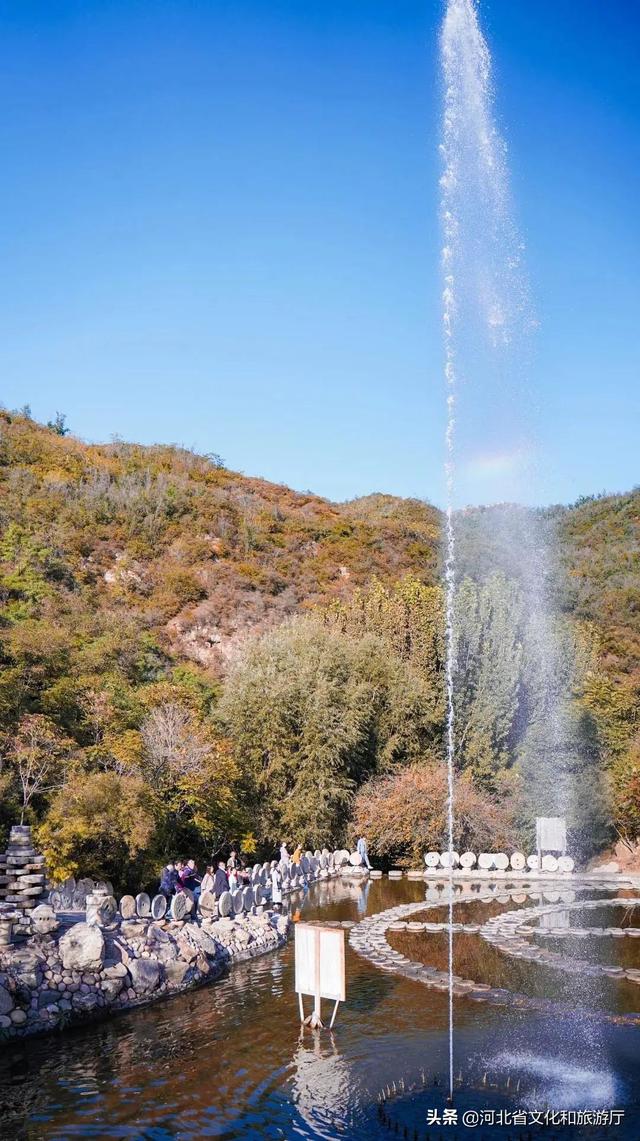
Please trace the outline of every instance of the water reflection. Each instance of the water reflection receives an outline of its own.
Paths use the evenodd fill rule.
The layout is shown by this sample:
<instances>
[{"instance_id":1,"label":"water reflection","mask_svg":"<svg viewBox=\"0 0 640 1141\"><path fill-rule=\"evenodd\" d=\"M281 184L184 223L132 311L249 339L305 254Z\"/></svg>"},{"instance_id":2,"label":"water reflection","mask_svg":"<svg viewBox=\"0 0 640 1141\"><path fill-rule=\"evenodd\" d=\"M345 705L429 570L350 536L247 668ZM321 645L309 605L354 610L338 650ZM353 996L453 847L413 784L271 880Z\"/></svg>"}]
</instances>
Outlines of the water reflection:
<instances>
[{"instance_id":1,"label":"water reflection","mask_svg":"<svg viewBox=\"0 0 640 1141\"><path fill-rule=\"evenodd\" d=\"M417 1122L426 1100L439 1099L447 1062L447 995L382 971L347 949L347 1002L340 1009L333 1033L300 1031L293 981L292 947L237 967L220 983L55 1039L25 1042L0 1053L1 1136L49 1141L75 1137L163 1139L332 1138L340 1136L369 1141L389 1134L380 1124L377 1099L383 1087L415 1084L427 1093L406 1103ZM521 1090L498 1094L516 1103L521 1096L556 1096L557 1088L530 1059L541 1058L566 1074L560 1088L577 1087L570 1074L592 1071L617 1074L614 1096L631 1108L637 1093L634 1053L638 1031L608 1025L587 1060L574 1029L551 1017L460 1001L456 1003L456 1062L466 1081L459 1097L495 1099L499 1092L482 1085L484 1070L492 1068L506 1082L505 1069L520 1066ZM366 883L346 880L322 881L292 904L306 920L353 921L403 902L447 902L440 884L384 880ZM491 904L478 902L480 890L466 884L455 896L456 917L477 912L483 923L490 914L533 903L523 888L493 885ZM480 1093L468 1090L468 1082L478 1086ZM416 936L424 950L427 936Z\"/></svg>"}]
</instances>

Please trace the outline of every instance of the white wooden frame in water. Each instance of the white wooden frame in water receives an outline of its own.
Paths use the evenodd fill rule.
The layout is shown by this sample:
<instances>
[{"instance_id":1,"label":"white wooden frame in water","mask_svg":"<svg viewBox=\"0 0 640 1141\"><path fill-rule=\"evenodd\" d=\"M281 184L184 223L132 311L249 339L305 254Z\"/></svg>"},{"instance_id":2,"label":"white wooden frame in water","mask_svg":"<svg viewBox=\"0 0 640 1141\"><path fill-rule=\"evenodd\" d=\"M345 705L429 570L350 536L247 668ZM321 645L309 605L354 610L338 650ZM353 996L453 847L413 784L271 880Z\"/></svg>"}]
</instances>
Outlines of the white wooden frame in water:
<instances>
[{"instance_id":1,"label":"white wooden frame in water","mask_svg":"<svg viewBox=\"0 0 640 1141\"><path fill-rule=\"evenodd\" d=\"M336 928L307 923L297 923L295 930L295 989L298 994L301 1024L322 1029L321 1010L321 999L325 998L335 1002L329 1028L333 1027L339 1003L346 1000L345 957L345 946L344 931ZM314 997L314 1007L312 1013L305 1017L303 999L304 993Z\"/></svg>"}]
</instances>

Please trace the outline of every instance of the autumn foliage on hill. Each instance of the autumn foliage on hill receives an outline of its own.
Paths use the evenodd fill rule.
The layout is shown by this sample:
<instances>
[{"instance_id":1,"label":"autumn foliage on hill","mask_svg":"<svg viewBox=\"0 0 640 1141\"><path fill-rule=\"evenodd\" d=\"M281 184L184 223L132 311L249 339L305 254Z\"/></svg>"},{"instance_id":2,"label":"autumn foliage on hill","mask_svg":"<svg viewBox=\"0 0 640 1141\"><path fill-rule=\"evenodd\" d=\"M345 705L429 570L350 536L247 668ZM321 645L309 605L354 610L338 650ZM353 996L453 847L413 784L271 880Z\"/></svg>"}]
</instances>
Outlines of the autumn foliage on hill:
<instances>
[{"instance_id":1,"label":"autumn foliage on hill","mask_svg":"<svg viewBox=\"0 0 640 1141\"><path fill-rule=\"evenodd\" d=\"M424 852L446 848L448 834L447 811L447 770L438 758L407 765L379 779L365 783L356 796L352 831L354 840L360 835L367 836L372 849L391 864L422 868ZM508 801L489 796L476 786L468 773L464 773L457 779L455 797L454 845L459 854L470 849L475 852L490 850L512 851L517 839L514 817L514 805Z\"/></svg>"},{"instance_id":2,"label":"autumn foliage on hill","mask_svg":"<svg viewBox=\"0 0 640 1141\"><path fill-rule=\"evenodd\" d=\"M26 414L0 413L0 829L21 816L36 826L54 876L77 872L111 878L120 888L153 881L159 862L174 854L210 856L232 840L268 855L282 839L314 845L347 839L352 814L381 795L403 804L414 835L436 838L444 727L444 647L439 512L426 503L379 494L340 505L226 470L220 459L169 446L89 445L66 434L63 420L40 426ZM596 808L597 826L578 824L594 850L613 828L632 841L640 832L638 801L638 492L550 511L548 521L565 571L555 583L558 640L563 648L563 683L570 692L566 765L581 792L580 814ZM528 835L532 814L520 790L541 775L548 752L540 681L524 650L527 608L507 555L498 569L472 540L459 583L458 657L466 663L456 686L457 761L461 791L500 835ZM396 840L376 833L371 821L372 851L409 859L417 853L402 821ZM423 779L433 791L416 820L410 789Z\"/></svg>"},{"instance_id":3,"label":"autumn foliage on hill","mask_svg":"<svg viewBox=\"0 0 640 1141\"><path fill-rule=\"evenodd\" d=\"M251 831L251 822L239 802L237 760L215 713L223 678L253 640L292 616L346 600L372 577L389 584L409 572L429 585L437 579L439 514L426 504L381 496L342 506L228 471L217 457L198 456L181 448L124 444L89 445L62 433L60 423L44 427L24 415L0 412L0 643L1 823L5 828L22 810L21 772L30 771L27 819L44 821L42 835L55 874L76 870L87 858L92 834L104 820L105 845L97 844L92 870L105 873L134 864L139 875L159 857L193 846L210 851L225 839Z\"/></svg>"}]
</instances>

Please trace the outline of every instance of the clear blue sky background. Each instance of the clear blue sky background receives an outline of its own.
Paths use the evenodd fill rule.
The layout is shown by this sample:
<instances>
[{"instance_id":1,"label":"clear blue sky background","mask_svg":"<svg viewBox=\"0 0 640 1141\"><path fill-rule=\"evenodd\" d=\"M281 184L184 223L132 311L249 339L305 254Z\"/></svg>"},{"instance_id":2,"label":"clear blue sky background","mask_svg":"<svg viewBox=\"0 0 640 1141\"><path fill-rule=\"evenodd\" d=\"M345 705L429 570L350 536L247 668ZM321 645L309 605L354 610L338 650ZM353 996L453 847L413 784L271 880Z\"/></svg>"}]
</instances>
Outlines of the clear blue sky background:
<instances>
[{"instance_id":1,"label":"clear blue sky background","mask_svg":"<svg viewBox=\"0 0 640 1141\"><path fill-rule=\"evenodd\" d=\"M10 408L29 403L37 419L64 410L74 431L92 441L118 435L146 442L169 441L221 453L229 466L341 499L378 489L442 500L443 389L441 375L437 200L439 105L436 38L443 5L430 0L0 0L0 236L0 400ZM638 482L640 323L640 9L634 0L604 5L601 0L486 0L481 11L494 57L500 124L509 141L514 189L540 325L531 380L541 412L547 498L568 501L583 493L627 488Z\"/></svg>"}]
</instances>

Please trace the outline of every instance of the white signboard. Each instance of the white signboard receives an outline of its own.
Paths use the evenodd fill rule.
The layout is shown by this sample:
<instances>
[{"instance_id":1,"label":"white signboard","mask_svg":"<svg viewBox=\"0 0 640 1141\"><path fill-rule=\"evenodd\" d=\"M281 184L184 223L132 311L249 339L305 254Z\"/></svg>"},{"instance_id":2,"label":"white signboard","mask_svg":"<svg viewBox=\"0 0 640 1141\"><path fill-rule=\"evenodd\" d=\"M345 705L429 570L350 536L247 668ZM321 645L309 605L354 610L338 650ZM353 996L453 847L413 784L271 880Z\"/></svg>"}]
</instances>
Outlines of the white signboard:
<instances>
[{"instance_id":1,"label":"white signboard","mask_svg":"<svg viewBox=\"0 0 640 1141\"><path fill-rule=\"evenodd\" d=\"M536 840L538 852L559 852L563 854L566 852L566 819L561 817L536 818Z\"/></svg>"},{"instance_id":2,"label":"white signboard","mask_svg":"<svg viewBox=\"0 0 640 1141\"><path fill-rule=\"evenodd\" d=\"M297 993L311 995L318 1000L324 998L338 1002L345 1001L346 996L345 975L345 935L342 929L302 923L298 923L295 928L295 989Z\"/></svg>"}]
</instances>

